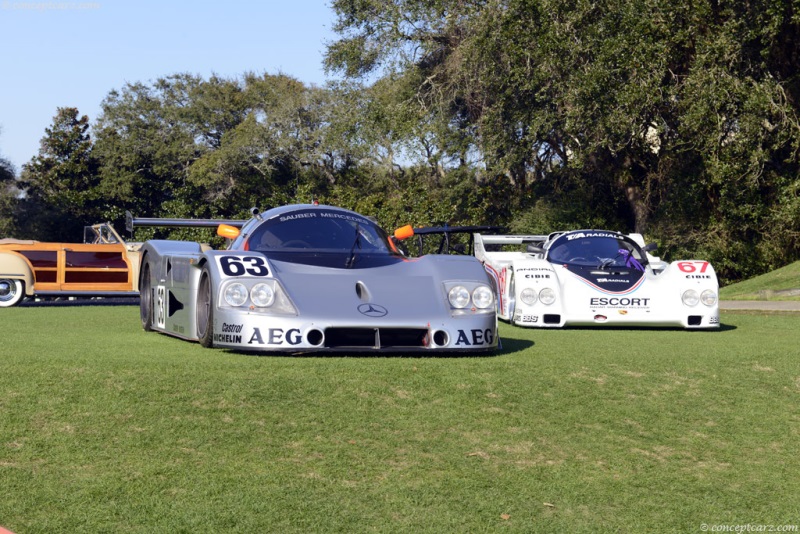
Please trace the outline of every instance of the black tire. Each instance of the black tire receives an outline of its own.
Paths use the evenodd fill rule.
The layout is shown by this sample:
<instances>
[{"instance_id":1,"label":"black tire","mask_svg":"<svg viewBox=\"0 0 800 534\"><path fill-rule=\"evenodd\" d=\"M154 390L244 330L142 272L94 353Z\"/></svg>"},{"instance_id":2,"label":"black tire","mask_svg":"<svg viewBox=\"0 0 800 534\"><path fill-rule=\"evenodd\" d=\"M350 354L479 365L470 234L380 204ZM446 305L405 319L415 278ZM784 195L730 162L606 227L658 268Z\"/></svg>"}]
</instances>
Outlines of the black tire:
<instances>
[{"instance_id":1,"label":"black tire","mask_svg":"<svg viewBox=\"0 0 800 534\"><path fill-rule=\"evenodd\" d=\"M12 307L20 303L23 299L25 295L24 286L24 281L17 279L0 278L0 307Z\"/></svg>"},{"instance_id":2,"label":"black tire","mask_svg":"<svg viewBox=\"0 0 800 534\"><path fill-rule=\"evenodd\" d=\"M213 347L213 299L210 274L207 268L204 268L200 280L198 290L196 306L196 320L198 341L204 347L209 348Z\"/></svg>"},{"instance_id":3,"label":"black tire","mask_svg":"<svg viewBox=\"0 0 800 534\"><path fill-rule=\"evenodd\" d=\"M149 263L145 262L142 267L139 284L140 300L140 316L142 327L147 333L153 330L153 296Z\"/></svg>"}]
</instances>

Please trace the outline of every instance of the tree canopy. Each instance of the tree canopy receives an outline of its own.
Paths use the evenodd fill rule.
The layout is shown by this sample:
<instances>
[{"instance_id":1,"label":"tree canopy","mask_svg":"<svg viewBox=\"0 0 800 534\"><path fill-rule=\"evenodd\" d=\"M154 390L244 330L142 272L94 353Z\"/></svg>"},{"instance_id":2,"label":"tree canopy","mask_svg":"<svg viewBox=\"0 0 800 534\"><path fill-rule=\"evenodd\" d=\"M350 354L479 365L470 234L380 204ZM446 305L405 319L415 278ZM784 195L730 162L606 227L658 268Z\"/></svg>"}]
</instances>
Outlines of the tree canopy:
<instances>
[{"instance_id":1,"label":"tree canopy","mask_svg":"<svg viewBox=\"0 0 800 534\"><path fill-rule=\"evenodd\" d=\"M797 256L798 120L798 58L800 15L797 1L733 3L687 3L675 0L606 0L602 1L520 0L334 0L340 39L329 47L326 57L327 68L352 77L374 76L405 86L411 102L419 103L431 123L445 126L438 136L444 151L476 154L488 174L506 176L522 198L535 198L539 210L549 203L555 211L572 212L570 204L579 203L585 222L597 217L621 227L658 236L674 249L711 256L728 276L741 276ZM463 135L469 143L449 145L443 139Z\"/></svg>"},{"instance_id":2,"label":"tree canopy","mask_svg":"<svg viewBox=\"0 0 800 534\"><path fill-rule=\"evenodd\" d=\"M16 205L16 197L19 192L16 186L16 173L14 167L10 161L0 155L0 235L4 236L13 234L16 229L13 216Z\"/></svg>"},{"instance_id":3,"label":"tree canopy","mask_svg":"<svg viewBox=\"0 0 800 534\"><path fill-rule=\"evenodd\" d=\"M750 276L800 257L800 119L800 1L688 3L672 0L333 0L338 38L327 47L325 67L345 78L322 87L308 86L289 76L247 73L231 79L176 73L149 83L134 82L108 93L90 137L87 121L73 108L61 108L46 132L39 155L22 169L23 213L51 210L77 225L120 219L125 209L148 216L242 217L248 208L319 199L377 216L383 225L461 223L502 224L514 231L539 233L577 227L599 227L640 232L660 243L662 256L693 256L713 261L724 281ZM59 228L26 227L41 239L70 225Z\"/></svg>"},{"instance_id":4,"label":"tree canopy","mask_svg":"<svg viewBox=\"0 0 800 534\"><path fill-rule=\"evenodd\" d=\"M20 237L37 237L45 233L52 240L74 240L76 235L80 236L85 220L92 220L100 215L102 200L98 190L97 161L93 154L92 140L89 134L89 120L87 116L81 116L76 108L58 108L51 127L47 128L40 144L39 154L23 166L19 183L26 195L19 200L23 204L17 214Z\"/></svg>"}]
</instances>

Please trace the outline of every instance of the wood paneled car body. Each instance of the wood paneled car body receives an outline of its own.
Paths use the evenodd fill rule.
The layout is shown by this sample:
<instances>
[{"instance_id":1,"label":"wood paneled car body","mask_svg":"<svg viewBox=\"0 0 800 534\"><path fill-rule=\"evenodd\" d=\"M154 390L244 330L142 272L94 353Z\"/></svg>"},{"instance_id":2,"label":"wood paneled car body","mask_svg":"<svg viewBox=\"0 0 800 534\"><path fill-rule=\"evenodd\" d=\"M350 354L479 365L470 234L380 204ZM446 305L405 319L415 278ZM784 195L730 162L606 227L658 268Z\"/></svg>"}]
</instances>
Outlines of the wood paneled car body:
<instances>
[{"instance_id":1,"label":"wood paneled car body","mask_svg":"<svg viewBox=\"0 0 800 534\"><path fill-rule=\"evenodd\" d=\"M137 296L138 292L139 243L126 243L108 222L85 227L84 243L58 243L11 239L0 239L0 307L9 307L18 304L26 297L81 296Z\"/></svg>"}]
</instances>

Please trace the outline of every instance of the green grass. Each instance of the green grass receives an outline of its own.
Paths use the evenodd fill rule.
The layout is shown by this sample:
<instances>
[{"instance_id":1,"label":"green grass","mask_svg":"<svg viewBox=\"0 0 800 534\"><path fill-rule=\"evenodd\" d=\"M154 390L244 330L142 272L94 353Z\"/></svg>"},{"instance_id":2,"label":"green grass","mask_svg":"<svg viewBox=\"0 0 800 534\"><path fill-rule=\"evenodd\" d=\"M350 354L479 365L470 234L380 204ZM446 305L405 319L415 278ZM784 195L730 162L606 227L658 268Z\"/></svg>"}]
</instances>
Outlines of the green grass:
<instances>
[{"instance_id":1,"label":"green grass","mask_svg":"<svg viewBox=\"0 0 800 534\"><path fill-rule=\"evenodd\" d=\"M797 524L800 516L800 362L796 340L800 314L724 314L720 331L588 330L539 331L501 325L504 350L490 357L304 357L258 356L215 350L139 329L138 307L26 307L2 310L4 339L0 364L0 524L20 534L64 532L586 532L699 531L702 524Z\"/></svg>"},{"instance_id":2,"label":"green grass","mask_svg":"<svg viewBox=\"0 0 800 534\"><path fill-rule=\"evenodd\" d=\"M800 261L788 265L765 274L721 288L719 297L724 300L800 300ZM791 289L798 291L788 294Z\"/></svg>"}]
</instances>

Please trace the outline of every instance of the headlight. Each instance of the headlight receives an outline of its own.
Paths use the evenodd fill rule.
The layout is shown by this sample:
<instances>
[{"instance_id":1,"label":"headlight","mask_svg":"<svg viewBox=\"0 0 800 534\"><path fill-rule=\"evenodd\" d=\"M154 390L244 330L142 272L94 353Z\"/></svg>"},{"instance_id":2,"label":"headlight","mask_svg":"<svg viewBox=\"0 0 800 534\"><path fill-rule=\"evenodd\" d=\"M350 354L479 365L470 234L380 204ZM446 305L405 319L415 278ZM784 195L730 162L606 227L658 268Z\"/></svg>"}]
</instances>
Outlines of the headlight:
<instances>
[{"instance_id":1,"label":"headlight","mask_svg":"<svg viewBox=\"0 0 800 534\"><path fill-rule=\"evenodd\" d=\"M473 291L472 295L472 299L474 304L476 308L482 309L486 309L492 306L494 302L494 297L493 293L489 287L485 286L479 286Z\"/></svg>"},{"instance_id":2,"label":"headlight","mask_svg":"<svg viewBox=\"0 0 800 534\"><path fill-rule=\"evenodd\" d=\"M520 298L522 302L528 305L532 305L536 303L537 299L537 295L536 291L530 288L524 288L520 293Z\"/></svg>"},{"instance_id":3,"label":"headlight","mask_svg":"<svg viewBox=\"0 0 800 534\"><path fill-rule=\"evenodd\" d=\"M236 282L237 283L232 283L227 286L224 291L224 298L228 305L236 307L244 305L246 303L248 296L248 291L244 284Z\"/></svg>"},{"instance_id":4,"label":"headlight","mask_svg":"<svg viewBox=\"0 0 800 534\"><path fill-rule=\"evenodd\" d=\"M451 305L455 308L464 308L468 306L470 302L470 294L468 290L463 286L458 285L452 288L448 293L448 298Z\"/></svg>"},{"instance_id":5,"label":"headlight","mask_svg":"<svg viewBox=\"0 0 800 534\"><path fill-rule=\"evenodd\" d=\"M542 303L546 305L550 305L554 303L556 299L556 295L554 290L550 288L543 288L539 293L539 299Z\"/></svg>"},{"instance_id":6,"label":"headlight","mask_svg":"<svg viewBox=\"0 0 800 534\"><path fill-rule=\"evenodd\" d=\"M689 289L682 294L682 300L684 305L692 307L697 305L699 301L699 297L697 291L693 290L694 289Z\"/></svg>"},{"instance_id":7,"label":"headlight","mask_svg":"<svg viewBox=\"0 0 800 534\"><path fill-rule=\"evenodd\" d=\"M271 306L275 300L275 293L272 287L267 284L261 283L257 283L250 291L250 298L254 305L261 308Z\"/></svg>"},{"instance_id":8,"label":"headlight","mask_svg":"<svg viewBox=\"0 0 800 534\"><path fill-rule=\"evenodd\" d=\"M700 297L700 301L707 306L712 306L716 304L717 300L717 294L712 290L708 289L703 291Z\"/></svg>"}]
</instances>

